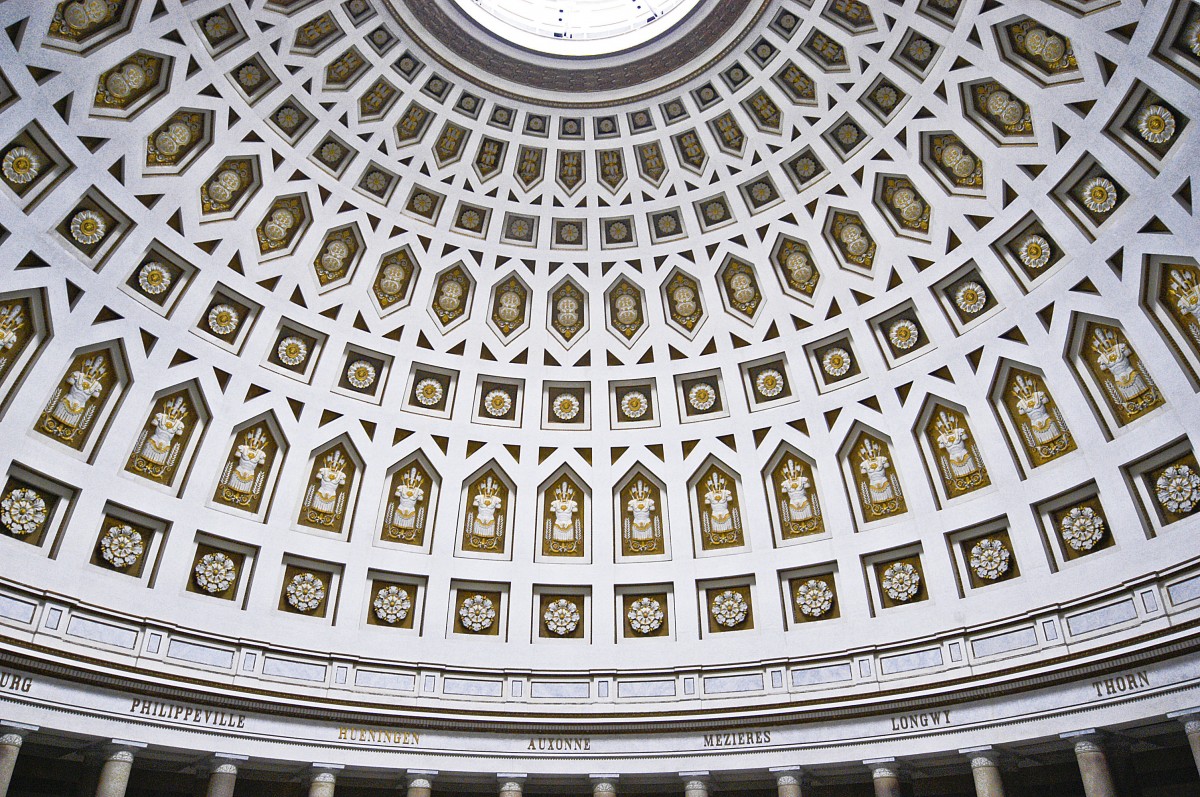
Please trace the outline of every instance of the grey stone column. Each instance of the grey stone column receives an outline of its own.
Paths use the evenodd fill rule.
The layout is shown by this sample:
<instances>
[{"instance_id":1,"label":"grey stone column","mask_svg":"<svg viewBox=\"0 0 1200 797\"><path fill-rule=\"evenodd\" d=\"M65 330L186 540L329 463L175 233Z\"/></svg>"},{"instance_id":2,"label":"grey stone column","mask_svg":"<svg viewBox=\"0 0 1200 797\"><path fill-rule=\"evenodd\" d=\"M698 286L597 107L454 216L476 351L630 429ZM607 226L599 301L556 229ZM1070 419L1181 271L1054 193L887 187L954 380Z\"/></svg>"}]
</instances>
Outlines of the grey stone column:
<instances>
[{"instance_id":1,"label":"grey stone column","mask_svg":"<svg viewBox=\"0 0 1200 797\"><path fill-rule=\"evenodd\" d=\"M25 735L38 730L37 726L30 726L13 723L0 724L0 797L6 797L11 779Z\"/></svg>"},{"instance_id":2,"label":"grey stone column","mask_svg":"<svg viewBox=\"0 0 1200 797\"><path fill-rule=\"evenodd\" d=\"M1073 742L1076 756L1086 797L1117 797L1117 793L1104 749L1099 739L1094 732L1066 734L1062 737Z\"/></svg>"},{"instance_id":3,"label":"grey stone column","mask_svg":"<svg viewBox=\"0 0 1200 797\"><path fill-rule=\"evenodd\" d=\"M998 754L989 747L960 750L969 759L977 797L1005 797L1005 790L1000 770Z\"/></svg>"},{"instance_id":4,"label":"grey stone column","mask_svg":"<svg viewBox=\"0 0 1200 797\"><path fill-rule=\"evenodd\" d=\"M114 741L106 750L96 790L96 797L124 797L135 757L135 751L147 747L142 743Z\"/></svg>"},{"instance_id":5,"label":"grey stone column","mask_svg":"<svg viewBox=\"0 0 1200 797\"><path fill-rule=\"evenodd\" d=\"M521 773L499 773L497 777L500 784L499 791L499 797L522 797L523 789L523 784L528 775Z\"/></svg>"},{"instance_id":6,"label":"grey stone column","mask_svg":"<svg viewBox=\"0 0 1200 797\"><path fill-rule=\"evenodd\" d=\"M238 763L247 760L247 756L240 756L224 754L215 754L211 762L210 776L206 794L206 797L233 797L238 771Z\"/></svg>"},{"instance_id":7,"label":"grey stone column","mask_svg":"<svg viewBox=\"0 0 1200 797\"><path fill-rule=\"evenodd\" d=\"M684 797L708 797L709 790L708 783L709 772L705 771L691 772L680 773L680 777L684 780Z\"/></svg>"},{"instance_id":8,"label":"grey stone column","mask_svg":"<svg viewBox=\"0 0 1200 797\"><path fill-rule=\"evenodd\" d=\"M770 770L776 777L778 797L802 797L802 771L797 767L790 767L786 768L774 768Z\"/></svg>"},{"instance_id":9,"label":"grey stone column","mask_svg":"<svg viewBox=\"0 0 1200 797\"><path fill-rule=\"evenodd\" d=\"M876 797L902 797L900 782L900 774L894 759L882 759L863 762L871 768L874 790Z\"/></svg>"},{"instance_id":10,"label":"grey stone column","mask_svg":"<svg viewBox=\"0 0 1200 797\"><path fill-rule=\"evenodd\" d=\"M313 764L308 793L308 797L334 797L337 771L343 769L342 765L322 764Z\"/></svg>"},{"instance_id":11,"label":"grey stone column","mask_svg":"<svg viewBox=\"0 0 1200 797\"><path fill-rule=\"evenodd\" d=\"M406 774L406 797L431 797L432 791L432 779L439 774L437 771L425 770L409 770Z\"/></svg>"},{"instance_id":12,"label":"grey stone column","mask_svg":"<svg viewBox=\"0 0 1200 797\"><path fill-rule=\"evenodd\" d=\"M1185 730L1193 755L1197 768L1200 769L1200 716L1194 716L1184 723Z\"/></svg>"},{"instance_id":13,"label":"grey stone column","mask_svg":"<svg viewBox=\"0 0 1200 797\"><path fill-rule=\"evenodd\" d=\"M616 797L617 793L617 781L619 776L614 774L606 774L602 775L592 774L590 778L592 785L592 791L593 797Z\"/></svg>"}]
</instances>

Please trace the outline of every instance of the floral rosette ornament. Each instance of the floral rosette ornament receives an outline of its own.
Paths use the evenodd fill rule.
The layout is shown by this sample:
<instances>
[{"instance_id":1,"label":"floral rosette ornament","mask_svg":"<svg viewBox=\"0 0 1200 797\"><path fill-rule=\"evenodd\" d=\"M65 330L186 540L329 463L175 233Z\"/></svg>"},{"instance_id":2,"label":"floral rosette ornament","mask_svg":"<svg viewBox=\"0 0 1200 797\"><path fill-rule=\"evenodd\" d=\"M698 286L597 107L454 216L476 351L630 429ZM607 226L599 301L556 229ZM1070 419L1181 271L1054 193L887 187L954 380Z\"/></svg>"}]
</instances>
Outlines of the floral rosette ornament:
<instances>
[{"instance_id":1,"label":"floral rosette ornament","mask_svg":"<svg viewBox=\"0 0 1200 797\"><path fill-rule=\"evenodd\" d=\"M414 393L418 402L425 406L434 406L440 402L444 394L444 390L441 384L436 380L431 378L427 378L420 381L416 386Z\"/></svg>"},{"instance_id":2,"label":"floral rosette ornament","mask_svg":"<svg viewBox=\"0 0 1200 797\"><path fill-rule=\"evenodd\" d=\"M725 590L712 600L711 611L713 618L718 624L727 628L732 628L744 622L748 615L749 607L744 597L739 593L732 590Z\"/></svg>"},{"instance_id":3,"label":"floral rosette ornament","mask_svg":"<svg viewBox=\"0 0 1200 797\"><path fill-rule=\"evenodd\" d=\"M100 550L102 558L115 568L122 569L134 565L144 553L144 544L141 534L128 525L122 524L111 527L100 540Z\"/></svg>"},{"instance_id":4,"label":"floral rosette ornament","mask_svg":"<svg viewBox=\"0 0 1200 797\"><path fill-rule=\"evenodd\" d=\"M151 296L161 295L171 287L172 279L170 271L160 263L151 261L141 267L138 277L138 283L143 292Z\"/></svg>"},{"instance_id":5,"label":"floral rosette ornament","mask_svg":"<svg viewBox=\"0 0 1200 797\"><path fill-rule=\"evenodd\" d=\"M1002 577L1009 570L1011 555L1001 540L986 538L975 543L970 551L969 562L972 571L978 578L986 580L996 580Z\"/></svg>"},{"instance_id":6,"label":"floral rosette ornament","mask_svg":"<svg viewBox=\"0 0 1200 797\"><path fill-rule=\"evenodd\" d=\"M578 415L581 405L577 397L569 393L563 393L554 398L552 405L552 409L555 416L562 421L569 421L574 419Z\"/></svg>"},{"instance_id":7,"label":"floral rosette ornament","mask_svg":"<svg viewBox=\"0 0 1200 797\"><path fill-rule=\"evenodd\" d=\"M325 598L326 594L324 582L317 576L310 572L294 575L286 588L286 597L288 604L301 613L308 613L317 609Z\"/></svg>"},{"instance_id":8,"label":"floral rosette ornament","mask_svg":"<svg viewBox=\"0 0 1200 797\"><path fill-rule=\"evenodd\" d=\"M374 382L376 378L376 370L373 365L364 360L357 360L348 366L346 374L347 381L355 388L360 390L364 390L370 387Z\"/></svg>"},{"instance_id":9,"label":"floral rosette ornament","mask_svg":"<svg viewBox=\"0 0 1200 797\"><path fill-rule=\"evenodd\" d=\"M688 396L689 404L696 410L702 412L708 410L715 404L717 392L707 383L701 383L693 386L689 391Z\"/></svg>"},{"instance_id":10,"label":"floral rosette ornament","mask_svg":"<svg viewBox=\"0 0 1200 797\"><path fill-rule=\"evenodd\" d=\"M636 420L646 414L649 407L649 402L647 398L642 392L632 391L623 396L620 404L621 410L628 418Z\"/></svg>"},{"instance_id":11,"label":"floral rosette ornament","mask_svg":"<svg viewBox=\"0 0 1200 797\"><path fill-rule=\"evenodd\" d=\"M823 369L828 376L835 378L842 377L850 371L852 362L849 352L842 348L833 348L824 353L821 360Z\"/></svg>"},{"instance_id":12,"label":"floral rosette ornament","mask_svg":"<svg viewBox=\"0 0 1200 797\"><path fill-rule=\"evenodd\" d=\"M394 624L407 618L412 606L412 601L407 591L399 587L392 585L380 589L377 593L372 605L377 619L388 624Z\"/></svg>"},{"instance_id":13,"label":"floral rosette ornament","mask_svg":"<svg viewBox=\"0 0 1200 797\"><path fill-rule=\"evenodd\" d=\"M215 552L206 554L199 559L194 570L194 581L199 588L211 594L215 594L227 591L235 583L237 576L237 571L233 560L226 553Z\"/></svg>"},{"instance_id":14,"label":"floral rosette ornament","mask_svg":"<svg viewBox=\"0 0 1200 797\"><path fill-rule=\"evenodd\" d=\"M44 499L36 492L27 488L18 488L13 490L0 501L0 521L9 532L17 536L26 536L38 530L47 518L47 508Z\"/></svg>"},{"instance_id":15,"label":"floral rosette ornament","mask_svg":"<svg viewBox=\"0 0 1200 797\"><path fill-rule=\"evenodd\" d=\"M626 615L631 628L637 633L644 635L650 634L661 628L665 615L659 601L648 597L642 597L631 603Z\"/></svg>"},{"instance_id":16,"label":"floral rosette ornament","mask_svg":"<svg viewBox=\"0 0 1200 797\"><path fill-rule=\"evenodd\" d=\"M831 610L834 599L834 593L826 581L818 579L809 579L797 588L795 596L796 605L804 616L816 618L824 615Z\"/></svg>"},{"instance_id":17,"label":"floral rosette ornament","mask_svg":"<svg viewBox=\"0 0 1200 797\"><path fill-rule=\"evenodd\" d=\"M772 369L765 369L759 373L755 379L755 387L758 393L766 398L772 398L779 395L784 390L784 380L783 376L779 371Z\"/></svg>"},{"instance_id":18,"label":"floral rosette ornament","mask_svg":"<svg viewBox=\"0 0 1200 797\"><path fill-rule=\"evenodd\" d=\"M513 403L512 398L508 392L500 389L494 389L486 395L483 402L485 410L491 415L495 417L503 417L511 410Z\"/></svg>"},{"instance_id":19,"label":"floral rosette ornament","mask_svg":"<svg viewBox=\"0 0 1200 797\"><path fill-rule=\"evenodd\" d=\"M476 633L486 630L492 626L497 614L492 600L481 595L475 595L465 599L460 606L458 612L460 620L464 628Z\"/></svg>"},{"instance_id":20,"label":"floral rosette ornament","mask_svg":"<svg viewBox=\"0 0 1200 797\"><path fill-rule=\"evenodd\" d=\"M917 595L920 587L920 576L913 565L901 562L897 562L888 566L884 573L882 584L885 593L890 600L897 602L907 602Z\"/></svg>"},{"instance_id":21,"label":"floral rosette ornament","mask_svg":"<svg viewBox=\"0 0 1200 797\"><path fill-rule=\"evenodd\" d=\"M1074 507L1061 519L1060 528L1062 538L1074 551L1084 551L1091 550L1103 538L1105 531L1105 523L1102 517L1091 507Z\"/></svg>"},{"instance_id":22,"label":"floral rosette ornament","mask_svg":"<svg viewBox=\"0 0 1200 797\"><path fill-rule=\"evenodd\" d=\"M1176 464L1168 467L1157 477L1155 484L1155 495L1161 506L1168 512L1175 514L1187 514L1192 512L1200 501L1200 476L1186 464Z\"/></svg>"},{"instance_id":23,"label":"floral rosette ornament","mask_svg":"<svg viewBox=\"0 0 1200 797\"><path fill-rule=\"evenodd\" d=\"M559 598L549 603L543 617L547 630L558 636L565 636L575 631L582 617L576 604L563 598Z\"/></svg>"}]
</instances>

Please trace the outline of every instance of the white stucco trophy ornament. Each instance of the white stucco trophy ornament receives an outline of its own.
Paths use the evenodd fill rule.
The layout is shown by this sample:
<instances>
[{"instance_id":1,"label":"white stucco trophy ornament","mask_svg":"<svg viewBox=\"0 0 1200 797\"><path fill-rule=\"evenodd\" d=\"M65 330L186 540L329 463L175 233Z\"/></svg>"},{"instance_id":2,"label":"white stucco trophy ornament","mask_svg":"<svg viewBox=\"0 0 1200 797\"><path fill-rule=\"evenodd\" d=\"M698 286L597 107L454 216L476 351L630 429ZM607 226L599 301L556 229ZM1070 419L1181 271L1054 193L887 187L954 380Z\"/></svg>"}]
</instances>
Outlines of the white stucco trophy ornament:
<instances>
[{"instance_id":1,"label":"white stucco trophy ornament","mask_svg":"<svg viewBox=\"0 0 1200 797\"><path fill-rule=\"evenodd\" d=\"M731 505L734 500L734 491L728 487L726 476L713 472L704 484L705 491L703 497L707 509L701 513L702 530L712 545L724 545L736 542L738 537L740 522L736 508Z\"/></svg>"},{"instance_id":2,"label":"white stucco trophy ornament","mask_svg":"<svg viewBox=\"0 0 1200 797\"><path fill-rule=\"evenodd\" d=\"M1070 444L1070 436L1056 406L1051 406L1049 397L1035 378L1017 375L1012 388L1017 413L1024 418L1019 424L1022 437L1028 450L1044 459L1051 459L1066 450Z\"/></svg>"},{"instance_id":3,"label":"white stucco trophy ornament","mask_svg":"<svg viewBox=\"0 0 1200 797\"><path fill-rule=\"evenodd\" d=\"M65 381L64 389L57 390L49 412L43 414L42 421L43 429L66 442L73 443L88 429L97 408L93 400L102 396L104 389L103 379L108 375L108 366L103 356L97 355L85 360L80 368L72 373Z\"/></svg>"},{"instance_id":4,"label":"white stucco trophy ornament","mask_svg":"<svg viewBox=\"0 0 1200 797\"><path fill-rule=\"evenodd\" d=\"M551 517L547 519L546 528L547 546L551 554L572 554L578 551L582 536L582 525L576 515L581 507L576 499L576 489L564 479L555 489L547 504Z\"/></svg>"},{"instance_id":5,"label":"white stucco trophy ornament","mask_svg":"<svg viewBox=\"0 0 1200 797\"><path fill-rule=\"evenodd\" d=\"M233 461L228 462L222 477L220 488L220 496L227 502L240 506L245 506L251 503L253 499L261 495L266 474L268 437L262 427L254 427L244 435L241 443L235 448Z\"/></svg>"},{"instance_id":6,"label":"white stucco trophy ornament","mask_svg":"<svg viewBox=\"0 0 1200 797\"><path fill-rule=\"evenodd\" d=\"M644 553L657 550L661 533L660 525L656 512L656 505L651 488L640 478L630 492L626 508L631 517L627 519L624 533L631 552Z\"/></svg>"},{"instance_id":7,"label":"white stucco trophy ornament","mask_svg":"<svg viewBox=\"0 0 1200 797\"><path fill-rule=\"evenodd\" d=\"M498 548L504 534L504 516L498 513L503 503L500 493L500 486L494 477L489 476L477 487L472 503L474 511L468 514L466 533L469 544L477 549L493 550Z\"/></svg>"},{"instance_id":8,"label":"white stucco trophy ornament","mask_svg":"<svg viewBox=\"0 0 1200 797\"><path fill-rule=\"evenodd\" d=\"M132 465L135 470L154 479L167 479L173 471L179 456L182 445L175 439L182 436L186 430L186 419L189 414L187 404L182 396L177 396L164 402L149 424L149 434L143 433L139 440Z\"/></svg>"},{"instance_id":9,"label":"white stucco trophy ornament","mask_svg":"<svg viewBox=\"0 0 1200 797\"><path fill-rule=\"evenodd\" d=\"M323 465L315 471L314 478L319 484L310 486L306 498L306 517L310 522L325 526L334 526L341 518L345 507L346 497L345 492L341 489L347 482L348 460L339 450L324 456Z\"/></svg>"},{"instance_id":10,"label":"white stucco trophy ornament","mask_svg":"<svg viewBox=\"0 0 1200 797\"><path fill-rule=\"evenodd\" d=\"M424 527L424 506L425 492L423 488L424 478L416 468L412 467L402 477L394 492L395 501L392 511L389 537L411 541L417 538L418 531Z\"/></svg>"}]
</instances>

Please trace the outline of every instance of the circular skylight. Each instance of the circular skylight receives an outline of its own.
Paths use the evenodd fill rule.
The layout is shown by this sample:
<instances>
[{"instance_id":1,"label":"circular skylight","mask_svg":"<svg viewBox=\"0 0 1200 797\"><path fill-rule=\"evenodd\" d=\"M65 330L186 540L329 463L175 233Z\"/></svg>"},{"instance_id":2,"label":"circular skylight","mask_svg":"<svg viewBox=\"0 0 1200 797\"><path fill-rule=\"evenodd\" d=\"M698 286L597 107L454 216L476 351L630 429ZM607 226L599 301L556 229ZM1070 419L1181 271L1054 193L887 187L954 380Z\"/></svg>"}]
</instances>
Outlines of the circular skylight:
<instances>
[{"instance_id":1,"label":"circular skylight","mask_svg":"<svg viewBox=\"0 0 1200 797\"><path fill-rule=\"evenodd\" d=\"M590 56L613 53L639 45L667 31L685 17L700 0L454 0L464 11L489 31L522 47L555 55Z\"/></svg>"}]
</instances>

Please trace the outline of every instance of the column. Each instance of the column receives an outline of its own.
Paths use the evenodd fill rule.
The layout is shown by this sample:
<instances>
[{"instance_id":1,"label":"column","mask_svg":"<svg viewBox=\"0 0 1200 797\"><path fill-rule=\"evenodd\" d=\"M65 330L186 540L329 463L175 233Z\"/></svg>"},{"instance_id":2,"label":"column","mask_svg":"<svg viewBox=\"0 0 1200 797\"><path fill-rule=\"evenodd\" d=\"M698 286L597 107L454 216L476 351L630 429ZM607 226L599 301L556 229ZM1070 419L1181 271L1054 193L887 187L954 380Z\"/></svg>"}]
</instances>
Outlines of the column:
<instances>
[{"instance_id":1,"label":"column","mask_svg":"<svg viewBox=\"0 0 1200 797\"><path fill-rule=\"evenodd\" d=\"M0 797L6 797L8 789L23 740L25 735L40 729L36 726L32 726L15 723L2 723L0 727Z\"/></svg>"},{"instance_id":2,"label":"column","mask_svg":"<svg viewBox=\"0 0 1200 797\"><path fill-rule=\"evenodd\" d=\"M1191 709L1167 714L1168 718L1175 719L1182 723L1197 767L1200 770L1200 708ZM0 792L0 797L4 794Z\"/></svg>"},{"instance_id":3,"label":"column","mask_svg":"<svg viewBox=\"0 0 1200 797\"><path fill-rule=\"evenodd\" d=\"M331 764L313 764L308 797L333 797L336 785L336 774L344 766Z\"/></svg>"},{"instance_id":4,"label":"column","mask_svg":"<svg viewBox=\"0 0 1200 797\"><path fill-rule=\"evenodd\" d=\"M900 774L894 758L872 760L863 762L871 768L874 790L876 797L901 797Z\"/></svg>"},{"instance_id":5,"label":"column","mask_svg":"<svg viewBox=\"0 0 1200 797\"><path fill-rule=\"evenodd\" d=\"M615 774L608 774L600 775L594 774L589 776L592 783L592 789L593 797L616 797L617 791L616 784L619 776Z\"/></svg>"},{"instance_id":6,"label":"column","mask_svg":"<svg viewBox=\"0 0 1200 797\"><path fill-rule=\"evenodd\" d=\"M958 751L969 759L977 797L1004 797L1005 793L999 765L999 755L992 747L978 747Z\"/></svg>"},{"instance_id":7,"label":"column","mask_svg":"<svg viewBox=\"0 0 1200 797\"><path fill-rule=\"evenodd\" d=\"M684 797L708 797L708 783L709 771L696 771L690 772L679 773L684 782Z\"/></svg>"},{"instance_id":8,"label":"column","mask_svg":"<svg viewBox=\"0 0 1200 797\"><path fill-rule=\"evenodd\" d=\"M1060 737L1073 742L1076 756L1086 797L1118 797L1106 756L1099 737L1094 730L1074 733L1065 734Z\"/></svg>"},{"instance_id":9,"label":"column","mask_svg":"<svg viewBox=\"0 0 1200 797\"><path fill-rule=\"evenodd\" d=\"M248 756L240 756L228 754L216 754L212 757L210 775L206 797L233 797L238 771L238 762L248 760Z\"/></svg>"},{"instance_id":10,"label":"column","mask_svg":"<svg viewBox=\"0 0 1200 797\"><path fill-rule=\"evenodd\" d=\"M95 797L124 797L135 756L135 750L144 749L147 745L143 743L114 740L106 749Z\"/></svg>"},{"instance_id":11,"label":"column","mask_svg":"<svg viewBox=\"0 0 1200 797\"><path fill-rule=\"evenodd\" d=\"M499 793L499 797L522 797L523 784L528 775L521 773L499 773L497 777L500 784Z\"/></svg>"},{"instance_id":12,"label":"column","mask_svg":"<svg viewBox=\"0 0 1200 797\"><path fill-rule=\"evenodd\" d=\"M778 797L802 797L802 770L798 767L782 767L778 768L771 768L770 772L776 775Z\"/></svg>"},{"instance_id":13,"label":"column","mask_svg":"<svg viewBox=\"0 0 1200 797\"><path fill-rule=\"evenodd\" d=\"M437 771L425 770L408 770L406 774L407 780L407 786L406 797L431 797L432 789L432 779L439 774Z\"/></svg>"}]
</instances>

